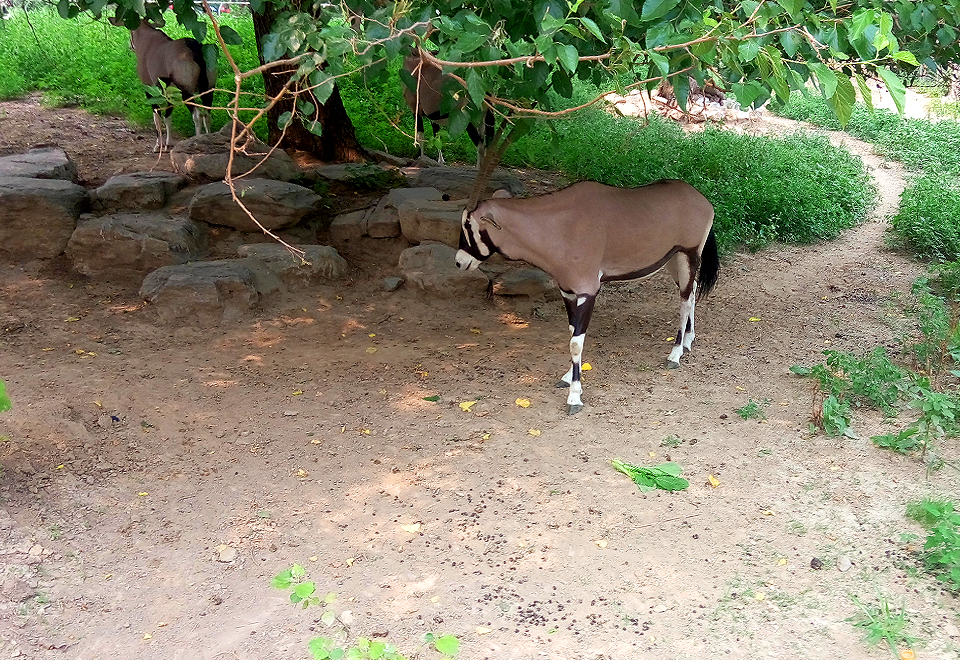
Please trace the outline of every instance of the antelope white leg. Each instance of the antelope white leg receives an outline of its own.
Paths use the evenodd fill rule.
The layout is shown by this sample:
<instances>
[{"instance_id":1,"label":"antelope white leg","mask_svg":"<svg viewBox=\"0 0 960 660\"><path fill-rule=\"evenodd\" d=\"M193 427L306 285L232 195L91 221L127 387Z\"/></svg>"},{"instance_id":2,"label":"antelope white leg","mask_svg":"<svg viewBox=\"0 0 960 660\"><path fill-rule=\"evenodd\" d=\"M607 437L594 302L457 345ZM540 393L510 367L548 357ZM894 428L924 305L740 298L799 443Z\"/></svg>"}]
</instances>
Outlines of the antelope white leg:
<instances>
[{"instance_id":1,"label":"antelope white leg","mask_svg":"<svg viewBox=\"0 0 960 660\"><path fill-rule=\"evenodd\" d=\"M683 346L686 351L690 351L695 337L694 326L694 321L696 301L696 286L690 298L689 305L688 321L686 326L686 330L684 334Z\"/></svg>"},{"instance_id":2,"label":"antelope white leg","mask_svg":"<svg viewBox=\"0 0 960 660\"><path fill-rule=\"evenodd\" d=\"M585 335L581 334L572 337L570 343L571 360L569 390L567 402L568 406L568 414L575 414L581 410L583 406L581 398L582 388L582 383L579 377L574 379L575 374L579 376Z\"/></svg>"},{"instance_id":3,"label":"antelope white leg","mask_svg":"<svg viewBox=\"0 0 960 660\"><path fill-rule=\"evenodd\" d=\"M163 143L163 120L159 112L155 111L153 115L156 133L158 134L154 148L154 152L159 152Z\"/></svg>"}]
</instances>

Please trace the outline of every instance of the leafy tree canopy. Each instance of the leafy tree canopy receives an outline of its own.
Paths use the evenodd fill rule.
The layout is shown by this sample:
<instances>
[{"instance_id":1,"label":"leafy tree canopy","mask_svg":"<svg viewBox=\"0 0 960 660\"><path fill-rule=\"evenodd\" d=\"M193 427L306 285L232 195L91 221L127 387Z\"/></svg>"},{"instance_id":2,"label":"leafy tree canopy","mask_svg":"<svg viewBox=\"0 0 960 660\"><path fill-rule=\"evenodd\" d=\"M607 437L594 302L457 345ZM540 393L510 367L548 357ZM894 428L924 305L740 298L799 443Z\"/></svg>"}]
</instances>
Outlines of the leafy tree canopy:
<instances>
[{"instance_id":1,"label":"leafy tree canopy","mask_svg":"<svg viewBox=\"0 0 960 660\"><path fill-rule=\"evenodd\" d=\"M263 60L295 66L302 87L310 87L317 101L325 103L338 77L362 68L371 77L384 74L388 60L418 45L428 47L435 62L462 81L468 102L462 107L451 101L451 133L456 135L488 107L509 120L568 110L551 106L550 98L571 98L574 78L589 79L602 89L615 90L639 86L654 87L664 78L670 79L681 103L688 97L690 77L701 84L709 80L732 92L743 105L785 101L791 91L817 85L843 123L850 117L858 89L865 100L871 99L866 78L874 74L884 82L901 109L906 91L896 72L922 65L932 68L959 60L960 1L804 0L535 0L527 3L510 0L343 0L336 4L320 0L250 0L254 13L277 12L272 33L262 42ZM139 16L155 14L168 7L201 39L207 26L197 19L194 0L163 0L149 5L143 0L59 0L60 13L66 17L86 10L96 15L115 14L134 26ZM218 28L227 44L234 36Z\"/></svg>"}]
</instances>

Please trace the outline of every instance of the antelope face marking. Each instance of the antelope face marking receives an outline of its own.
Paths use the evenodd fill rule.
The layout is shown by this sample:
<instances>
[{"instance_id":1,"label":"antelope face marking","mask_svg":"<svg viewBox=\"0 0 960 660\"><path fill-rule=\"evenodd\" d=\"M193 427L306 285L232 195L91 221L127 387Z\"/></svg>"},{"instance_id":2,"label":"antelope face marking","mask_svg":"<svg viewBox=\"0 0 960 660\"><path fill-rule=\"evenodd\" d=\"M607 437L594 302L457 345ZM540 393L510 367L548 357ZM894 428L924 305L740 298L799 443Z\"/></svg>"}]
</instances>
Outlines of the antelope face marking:
<instances>
[{"instance_id":1,"label":"antelope face marking","mask_svg":"<svg viewBox=\"0 0 960 660\"><path fill-rule=\"evenodd\" d=\"M459 242L459 248L456 254L456 265L462 270L469 270L476 269L480 263L490 257L496 248L490 241L488 233L482 228L479 220L472 217L468 211L464 209L462 217L462 227Z\"/></svg>"}]
</instances>

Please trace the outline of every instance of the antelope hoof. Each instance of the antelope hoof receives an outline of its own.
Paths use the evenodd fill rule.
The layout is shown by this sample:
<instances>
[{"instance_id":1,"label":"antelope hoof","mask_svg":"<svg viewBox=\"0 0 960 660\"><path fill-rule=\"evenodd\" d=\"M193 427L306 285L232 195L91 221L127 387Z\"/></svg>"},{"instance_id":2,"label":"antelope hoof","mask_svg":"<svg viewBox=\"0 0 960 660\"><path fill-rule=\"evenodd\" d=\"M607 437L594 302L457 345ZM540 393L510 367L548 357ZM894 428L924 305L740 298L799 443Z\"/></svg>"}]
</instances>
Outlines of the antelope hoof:
<instances>
[{"instance_id":1,"label":"antelope hoof","mask_svg":"<svg viewBox=\"0 0 960 660\"><path fill-rule=\"evenodd\" d=\"M559 389L568 388L570 387L570 384L562 380L558 382L557 382L555 386L555 388Z\"/></svg>"},{"instance_id":2,"label":"antelope hoof","mask_svg":"<svg viewBox=\"0 0 960 660\"><path fill-rule=\"evenodd\" d=\"M680 365L679 361L674 361L667 359L665 363L665 367L668 369L679 369Z\"/></svg>"},{"instance_id":3,"label":"antelope hoof","mask_svg":"<svg viewBox=\"0 0 960 660\"><path fill-rule=\"evenodd\" d=\"M583 408L583 404L568 404L568 415L570 416L575 415L580 412Z\"/></svg>"}]
</instances>

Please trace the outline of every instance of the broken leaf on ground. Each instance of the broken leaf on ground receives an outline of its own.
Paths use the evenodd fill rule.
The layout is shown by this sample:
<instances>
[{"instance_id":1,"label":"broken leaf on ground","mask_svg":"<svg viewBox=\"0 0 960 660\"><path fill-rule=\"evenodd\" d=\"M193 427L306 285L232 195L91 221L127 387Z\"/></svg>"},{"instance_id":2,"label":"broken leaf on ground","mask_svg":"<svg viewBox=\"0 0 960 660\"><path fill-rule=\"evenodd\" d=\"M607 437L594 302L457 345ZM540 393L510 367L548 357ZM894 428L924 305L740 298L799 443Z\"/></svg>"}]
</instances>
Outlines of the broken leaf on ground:
<instances>
[{"instance_id":1,"label":"broken leaf on ground","mask_svg":"<svg viewBox=\"0 0 960 660\"><path fill-rule=\"evenodd\" d=\"M652 490L659 489L670 491L676 491L685 489L689 486L689 482L680 476L682 469L678 464L670 462L648 467L634 465L615 459L611 462L615 469L627 475L637 484L641 491L647 492Z\"/></svg>"}]
</instances>

